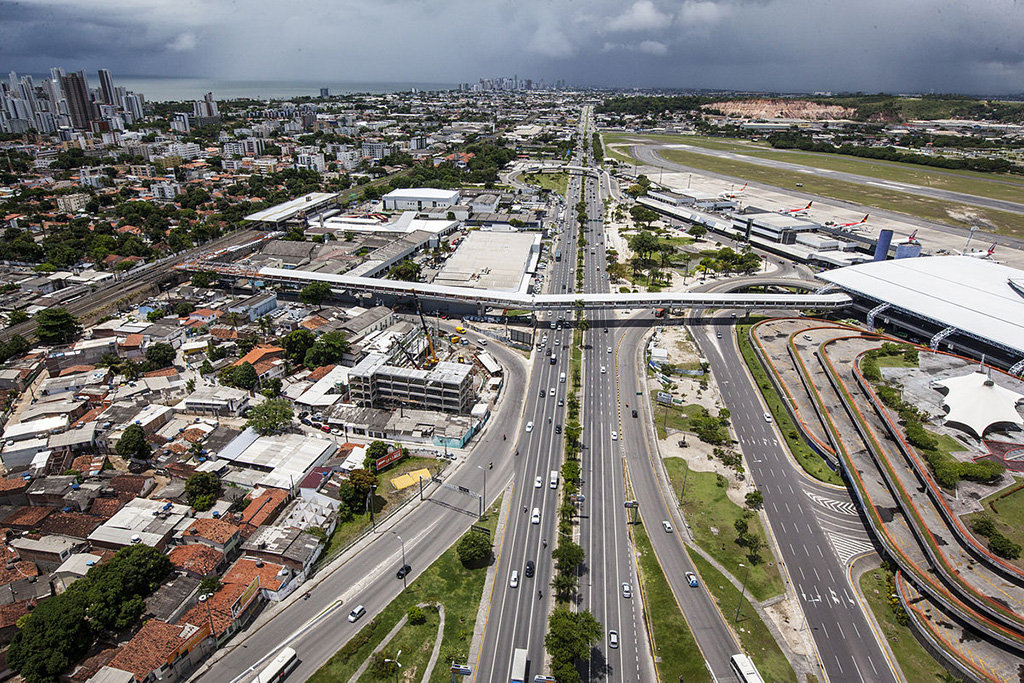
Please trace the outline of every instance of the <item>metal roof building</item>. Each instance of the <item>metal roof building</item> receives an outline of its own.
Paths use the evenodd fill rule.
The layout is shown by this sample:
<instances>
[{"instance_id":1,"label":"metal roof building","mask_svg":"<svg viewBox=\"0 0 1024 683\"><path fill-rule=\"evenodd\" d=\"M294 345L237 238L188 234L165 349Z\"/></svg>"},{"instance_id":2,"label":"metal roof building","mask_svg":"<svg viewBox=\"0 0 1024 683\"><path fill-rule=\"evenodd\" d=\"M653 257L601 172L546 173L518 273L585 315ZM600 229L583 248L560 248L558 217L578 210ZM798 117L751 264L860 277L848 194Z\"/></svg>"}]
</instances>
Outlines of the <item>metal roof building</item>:
<instances>
[{"instance_id":1,"label":"metal roof building","mask_svg":"<svg viewBox=\"0 0 1024 683\"><path fill-rule=\"evenodd\" d=\"M903 314L928 325L915 331L930 334L929 342L933 349L947 339L956 336L948 346L975 354L980 347L967 342L966 338L999 349L1013 365L1010 372L1019 373L1024 366L1024 271L983 259L966 256L942 256L913 258L865 263L821 273L818 277L837 286L848 293L875 304L868 313L868 325L873 327L876 317Z\"/></svg>"}]
</instances>

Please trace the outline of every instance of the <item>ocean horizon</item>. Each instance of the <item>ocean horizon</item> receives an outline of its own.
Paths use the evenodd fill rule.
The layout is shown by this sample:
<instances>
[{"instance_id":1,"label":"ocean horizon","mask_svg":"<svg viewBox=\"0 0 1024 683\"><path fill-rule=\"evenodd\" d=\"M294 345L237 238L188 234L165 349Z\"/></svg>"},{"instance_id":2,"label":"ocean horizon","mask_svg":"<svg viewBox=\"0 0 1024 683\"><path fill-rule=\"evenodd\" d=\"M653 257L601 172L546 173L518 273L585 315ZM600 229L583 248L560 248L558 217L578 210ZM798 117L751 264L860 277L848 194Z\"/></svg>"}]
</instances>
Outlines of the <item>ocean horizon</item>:
<instances>
[{"instance_id":1,"label":"ocean horizon","mask_svg":"<svg viewBox=\"0 0 1024 683\"><path fill-rule=\"evenodd\" d=\"M242 98L257 99L278 99L303 96L318 97L321 88L329 88L331 96L356 93L380 94L393 92L450 90L458 88L458 84L448 83L384 82L281 80L238 80L184 77L136 76L119 76L115 73L113 77L114 85L144 95L147 101L188 101L201 99L208 92L212 92L216 100L229 100ZM90 87L98 87L99 79L97 73L88 73ZM33 75L37 81L49 78L49 74Z\"/></svg>"}]
</instances>

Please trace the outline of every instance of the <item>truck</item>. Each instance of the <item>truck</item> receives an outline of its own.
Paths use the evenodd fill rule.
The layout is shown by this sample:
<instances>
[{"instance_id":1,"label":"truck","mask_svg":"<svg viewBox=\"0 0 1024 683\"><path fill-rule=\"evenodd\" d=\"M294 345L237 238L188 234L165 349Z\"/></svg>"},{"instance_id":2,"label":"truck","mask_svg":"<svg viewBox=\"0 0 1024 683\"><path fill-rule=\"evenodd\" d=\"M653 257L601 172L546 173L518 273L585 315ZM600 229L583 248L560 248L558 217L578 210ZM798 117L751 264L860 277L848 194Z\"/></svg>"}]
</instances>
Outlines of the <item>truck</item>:
<instances>
[{"instance_id":1,"label":"truck","mask_svg":"<svg viewBox=\"0 0 1024 683\"><path fill-rule=\"evenodd\" d=\"M510 683L525 683L527 660L527 650L522 648L518 648L514 650L512 661Z\"/></svg>"}]
</instances>

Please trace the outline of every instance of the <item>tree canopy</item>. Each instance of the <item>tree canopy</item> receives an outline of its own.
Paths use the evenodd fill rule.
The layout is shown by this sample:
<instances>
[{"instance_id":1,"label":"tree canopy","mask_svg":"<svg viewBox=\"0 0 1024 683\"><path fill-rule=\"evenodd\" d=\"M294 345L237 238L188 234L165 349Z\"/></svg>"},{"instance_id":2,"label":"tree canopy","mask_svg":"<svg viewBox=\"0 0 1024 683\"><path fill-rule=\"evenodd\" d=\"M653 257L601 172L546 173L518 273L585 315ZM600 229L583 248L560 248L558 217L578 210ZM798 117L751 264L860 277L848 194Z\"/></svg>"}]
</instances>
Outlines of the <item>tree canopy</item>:
<instances>
[{"instance_id":1,"label":"tree canopy","mask_svg":"<svg viewBox=\"0 0 1024 683\"><path fill-rule=\"evenodd\" d=\"M140 425L132 424L125 429L115 448L116 453L123 457L141 460L148 459L152 449L146 438L145 432Z\"/></svg>"},{"instance_id":2,"label":"tree canopy","mask_svg":"<svg viewBox=\"0 0 1024 683\"><path fill-rule=\"evenodd\" d=\"M282 431L291 423L293 415L291 402L285 398L271 398L261 404L250 409L246 425L262 435L266 435Z\"/></svg>"},{"instance_id":3,"label":"tree canopy","mask_svg":"<svg viewBox=\"0 0 1024 683\"><path fill-rule=\"evenodd\" d=\"M330 296L331 289L329 283L318 281L314 281L306 285L299 293L299 297L302 302L311 305L315 305L320 308L323 301Z\"/></svg>"},{"instance_id":4,"label":"tree canopy","mask_svg":"<svg viewBox=\"0 0 1024 683\"><path fill-rule=\"evenodd\" d=\"M221 480L217 475L211 472L196 472L186 480L185 487L186 498L195 510L202 512L208 510L214 505L221 490Z\"/></svg>"},{"instance_id":5,"label":"tree canopy","mask_svg":"<svg viewBox=\"0 0 1024 683\"><path fill-rule=\"evenodd\" d=\"M35 317L37 326L36 334L40 342L47 344L66 344L75 338L82 330L76 318L64 308L50 308L38 312Z\"/></svg>"},{"instance_id":6,"label":"tree canopy","mask_svg":"<svg viewBox=\"0 0 1024 683\"><path fill-rule=\"evenodd\" d=\"M485 565L489 562L492 551L491 539L485 534L471 530L460 539L456 547L456 551L461 562L468 567L477 567Z\"/></svg>"}]
</instances>

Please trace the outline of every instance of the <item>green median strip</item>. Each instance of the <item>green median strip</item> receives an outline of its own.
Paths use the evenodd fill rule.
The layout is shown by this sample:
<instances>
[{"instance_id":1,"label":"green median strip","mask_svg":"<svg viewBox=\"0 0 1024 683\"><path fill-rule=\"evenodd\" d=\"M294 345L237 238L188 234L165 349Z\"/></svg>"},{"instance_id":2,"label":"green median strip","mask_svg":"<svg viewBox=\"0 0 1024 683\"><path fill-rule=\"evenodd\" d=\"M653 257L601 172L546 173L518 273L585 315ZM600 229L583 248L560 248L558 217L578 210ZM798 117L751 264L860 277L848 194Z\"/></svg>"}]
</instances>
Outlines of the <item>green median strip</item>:
<instances>
[{"instance_id":1,"label":"green median strip","mask_svg":"<svg viewBox=\"0 0 1024 683\"><path fill-rule=\"evenodd\" d=\"M675 598L655 555L649 538L643 525L632 526L633 538L638 553L643 587L644 613L654 641L653 645L660 682L668 683L683 681L698 683L711 680L702 655Z\"/></svg>"},{"instance_id":2,"label":"green median strip","mask_svg":"<svg viewBox=\"0 0 1024 683\"><path fill-rule=\"evenodd\" d=\"M921 645L908 625L904 624L893 609L888 599L892 588L888 579L892 578L892 573L882 567L873 571L864 572L859 581L861 590L888 644L894 655L907 683L933 683L943 680L944 669Z\"/></svg>"},{"instance_id":3,"label":"green median strip","mask_svg":"<svg viewBox=\"0 0 1024 683\"><path fill-rule=\"evenodd\" d=\"M795 672L769 630L747 598L743 597L739 612L739 617L736 621L737 607L741 601L740 591L704 558L699 553L688 551L691 558L709 592L718 605L723 615L730 621L741 642L744 652L753 659L756 667L765 681L798 683Z\"/></svg>"},{"instance_id":4,"label":"green median strip","mask_svg":"<svg viewBox=\"0 0 1024 683\"><path fill-rule=\"evenodd\" d=\"M758 357L748 336L751 325L738 325L737 330L738 344L743 358L775 421L786 442L788 448L801 467L811 476L826 483L839 485L843 484L842 478L827 465L823 458L813 451L801 437L797 429L784 405L783 400L776 391Z\"/></svg>"},{"instance_id":5,"label":"green median strip","mask_svg":"<svg viewBox=\"0 0 1024 683\"><path fill-rule=\"evenodd\" d=\"M740 545L736 524L739 519L745 522L749 530L748 535L762 540L760 551L764 551L766 535L758 517L732 502L726 493L727 480L715 473L689 470L685 459L672 457L663 460L674 492L679 497L685 481L685 492L680 505L691 528L695 542L718 562L735 575L743 574L741 564L751 566L746 589L755 599L762 601L783 593L785 589L782 578L776 566L762 558L755 565L749 561L749 549ZM771 559L770 551L766 556Z\"/></svg>"},{"instance_id":6,"label":"green median strip","mask_svg":"<svg viewBox=\"0 0 1024 683\"><path fill-rule=\"evenodd\" d=\"M452 676L444 658L447 653L460 653L463 663L467 657L487 573L487 566L468 568L461 563L454 544L419 576L375 618L368 623L308 680L312 683L346 682L412 606L422 603L441 603L445 609L445 624L441 654L430 679L431 683L447 683ZM393 655L402 650L403 675L407 675L412 667L419 666L417 675L408 679L420 681L435 641L438 617L428 615L427 625L415 626L407 623L384 651ZM498 515L491 512L479 525L491 529L492 541ZM381 580L399 581L390 570ZM494 504L494 509L501 509L500 497ZM369 670L360 680L371 680Z\"/></svg>"}]
</instances>

